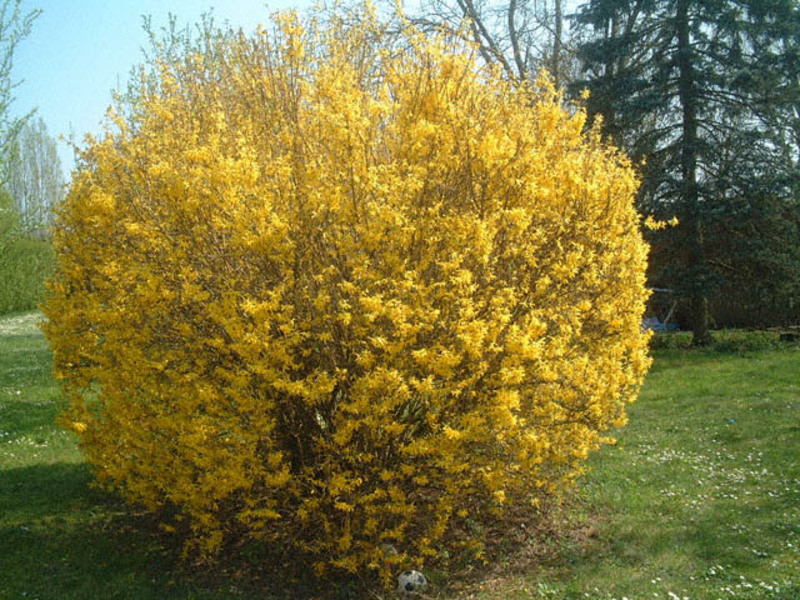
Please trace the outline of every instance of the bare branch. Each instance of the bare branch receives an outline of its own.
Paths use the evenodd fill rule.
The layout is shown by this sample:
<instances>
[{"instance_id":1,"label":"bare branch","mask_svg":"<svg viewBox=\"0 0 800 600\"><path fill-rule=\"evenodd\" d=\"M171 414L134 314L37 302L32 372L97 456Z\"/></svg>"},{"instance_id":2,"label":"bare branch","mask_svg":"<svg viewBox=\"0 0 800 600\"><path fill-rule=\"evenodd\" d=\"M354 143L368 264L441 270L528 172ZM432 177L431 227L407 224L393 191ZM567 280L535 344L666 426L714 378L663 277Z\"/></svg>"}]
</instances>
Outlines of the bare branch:
<instances>
[{"instance_id":1,"label":"bare branch","mask_svg":"<svg viewBox=\"0 0 800 600\"><path fill-rule=\"evenodd\" d=\"M489 31L475 6L473 0L457 0L457 1L465 16L470 20L474 32L479 32L476 39L483 47L483 41L489 54L501 65L509 77L513 79L518 79L518 74L514 71L492 35Z\"/></svg>"},{"instance_id":2,"label":"bare branch","mask_svg":"<svg viewBox=\"0 0 800 600\"><path fill-rule=\"evenodd\" d=\"M522 80L527 79L527 71L525 63L523 62L520 50L519 34L516 28L515 21L517 4L517 0L511 0L508 10L507 16L509 37L519 77Z\"/></svg>"}]
</instances>

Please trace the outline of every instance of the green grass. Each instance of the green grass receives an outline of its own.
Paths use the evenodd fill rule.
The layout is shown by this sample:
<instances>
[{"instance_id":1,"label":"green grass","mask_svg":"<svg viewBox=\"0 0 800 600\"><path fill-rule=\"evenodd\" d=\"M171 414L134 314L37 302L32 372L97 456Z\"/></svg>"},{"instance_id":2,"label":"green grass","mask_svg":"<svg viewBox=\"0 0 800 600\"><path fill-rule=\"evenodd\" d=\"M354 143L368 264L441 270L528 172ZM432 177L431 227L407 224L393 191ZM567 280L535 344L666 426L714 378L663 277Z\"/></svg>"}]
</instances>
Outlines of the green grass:
<instances>
[{"instance_id":1,"label":"green grass","mask_svg":"<svg viewBox=\"0 0 800 600\"><path fill-rule=\"evenodd\" d=\"M583 479L578 501L571 501L572 529L593 531L591 536L567 536L549 562L522 575L506 575L490 590L473 594L475 598L644 599L771 599L794 600L800 598L800 348L788 348L734 355L711 351L666 350L658 352L639 401L630 407L630 424L618 433L618 446L605 448L591 458L587 475Z\"/></svg>"},{"instance_id":2,"label":"green grass","mask_svg":"<svg viewBox=\"0 0 800 600\"><path fill-rule=\"evenodd\" d=\"M0 317L0 599L34 598L47 599L139 598L143 599L178 598L221 598L238 597L238 590L230 578L212 578L187 572L190 568L180 564L175 547L163 547L161 538L146 520L129 515L118 501L90 487L91 474L81 455L74 436L54 425L60 402L57 386L50 376L51 356L44 338L34 325L39 313L23 313Z\"/></svg>"},{"instance_id":3,"label":"green grass","mask_svg":"<svg viewBox=\"0 0 800 600\"><path fill-rule=\"evenodd\" d=\"M695 598L800 598L800 363L800 352L796 349L731 357L710 353L672 352L658 356L638 404L631 407L631 425L621 433L619 447L608 449L596 457L585 488L588 499L600 516L598 548L588 551L596 565L579 560L574 573L580 588L601 589L609 596L668 597L668 593Z\"/></svg>"},{"instance_id":4,"label":"green grass","mask_svg":"<svg viewBox=\"0 0 800 600\"><path fill-rule=\"evenodd\" d=\"M617 434L619 444L594 454L579 491L568 501L562 537L548 539L549 551L535 551L536 562L518 560L511 546L501 567L497 562L456 584L445 574L431 573L438 584L429 597L596 599L655 598L795 600L800 597L800 348L787 348L738 353L660 349L641 397L630 409L631 423ZM0 317L0 598L78 599L89 598L265 598L264 585L255 578L234 573L232 565L198 569L181 563L174 543L164 539L145 517L131 516L117 500L90 487L91 475L72 436L54 425L61 399L49 372L52 360L43 337L35 328L36 312Z\"/></svg>"}]
</instances>

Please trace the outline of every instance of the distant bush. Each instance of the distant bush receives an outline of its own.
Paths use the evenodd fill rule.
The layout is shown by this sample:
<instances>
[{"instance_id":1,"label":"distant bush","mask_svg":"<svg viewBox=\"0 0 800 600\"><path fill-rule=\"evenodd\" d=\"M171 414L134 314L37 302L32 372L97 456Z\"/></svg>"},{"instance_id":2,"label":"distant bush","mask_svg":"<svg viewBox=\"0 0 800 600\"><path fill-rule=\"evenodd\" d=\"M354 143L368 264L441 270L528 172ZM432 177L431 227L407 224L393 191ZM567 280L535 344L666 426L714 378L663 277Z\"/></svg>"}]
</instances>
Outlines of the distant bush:
<instances>
[{"instance_id":1,"label":"distant bush","mask_svg":"<svg viewBox=\"0 0 800 600\"><path fill-rule=\"evenodd\" d=\"M22 232L18 216L15 212L7 195L0 193L0 313L33 309L42 300L45 289L44 280L54 272L55 261L52 245L49 241L29 238Z\"/></svg>"},{"instance_id":2,"label":"distant bush","mask_svg":"<svg viewBox=\"0 0 800 600\"><path fill-rule=\"evenodd\" d=\"M71 401L68 418L101 482L151 510L169 507L191 530L194 547L213 555L228 541L261 540L314 559L319 568L378 569L389 542L412 564L443 549L479 548L478 525L498 519L508 507L530 507L573 479L588 452L603 441L602 431L625 422L625 404L634 400L648 365L647 335L641 332L646 253L633 203L637 183L629 163L595 134L584 136L585 113L564 107L551 85L541 80L538 90L519 89L453 46L409 31L394 39L370 16L351 26L335 20L325 30L283 15L274 33L247 38L230 33L206 36L207 49L157 63L107 136L88 147L59 218L56 239L59 267L46 310L55 365Z\"/></svg>"},{"instance_id":3,"label":"distant bush","mask_svg":"<svg viewBox=\"0 0 800 600\"><path fill-rule=\"evenodd\" d=\"M692 346L692 334L689 332L654 332L649 341L650 350L675 349L690 349Z\"/></svg>"},{"instance_id":4,"label":"distant bush","mask_svg":"<svg viewBox=\"0 0 800 600\"><path fill-rule=\"evenodd\" d=\"M779 334L763 331L721 331L715 333L715 338L713 347L716 351L726 353L739 353L765 350L776 348L779 344Z\"/></svg>"},{"instance_id":5,"label":"distant bush","mask_svg":"<svg viewBox=\"0 0 800 600\"><path fill-rule=\"evenodd\" d=\"M780 334L776 331L721 330L713 332L714 341L711 346L702 348L706 351L713 351L723 353L739 353L765 350L782 347L784 345L780 340ZM655 350L674 349L689 350L693 349L692 342L692 334L688 332L660 332L653 335L650 341L650 349Z\"/></svg>"}]
</instances>

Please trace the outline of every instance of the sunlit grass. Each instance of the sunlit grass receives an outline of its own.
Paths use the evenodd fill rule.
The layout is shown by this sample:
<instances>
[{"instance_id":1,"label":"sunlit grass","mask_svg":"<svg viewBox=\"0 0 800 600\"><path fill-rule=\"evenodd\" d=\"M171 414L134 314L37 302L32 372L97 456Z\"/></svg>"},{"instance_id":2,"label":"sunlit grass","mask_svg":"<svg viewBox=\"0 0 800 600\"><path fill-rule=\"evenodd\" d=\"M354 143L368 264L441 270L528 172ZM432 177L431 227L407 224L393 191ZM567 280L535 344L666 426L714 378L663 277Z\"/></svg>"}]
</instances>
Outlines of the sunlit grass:
<instances>
[{"instance_id":1,"label":"sunlit grass","mask_svg":"<svg viewBox=\"0 0 800 600\"><path fill-rule=\"evenodd\" d=\"M731 355L710 351L660 351L638 402L630 407L630 424L618 433L619 445L606 448L592 458L576 505L582 513L571 526L580 528L582 520L596 532L592 537L566 544L550 563L523 576L509 576L493 589L473 594L477 598L516 598L669 599L800 599L800 351L796 348Z\"/></svg>"}]
</instances>

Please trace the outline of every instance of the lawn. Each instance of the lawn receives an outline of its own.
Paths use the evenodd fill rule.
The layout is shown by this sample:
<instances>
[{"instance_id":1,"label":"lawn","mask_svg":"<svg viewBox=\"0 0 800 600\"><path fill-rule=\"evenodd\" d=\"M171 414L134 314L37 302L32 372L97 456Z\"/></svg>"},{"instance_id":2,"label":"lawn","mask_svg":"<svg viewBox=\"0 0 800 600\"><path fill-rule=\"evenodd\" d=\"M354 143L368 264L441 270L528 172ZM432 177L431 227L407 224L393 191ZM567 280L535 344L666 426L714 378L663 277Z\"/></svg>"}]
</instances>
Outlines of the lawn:
<instances>
[{"instance_id":1,"label":"lawn","mask_svg":"<svg viewBox=\"0 0 800 600\"><path fill-rule=\"evenodd\" d=\"M580 488L567 498L562 537L550 539L535 564L514 559L513 552L457 585L440 573L428 597L598 599L746 599L795 600L800 597L800 347L737 353L660 350L639 401L630 408L631 424L617 433L619 444L594 454ZM49 373L51 358L44 339L35 326L37 312L0 317L0 598L265 598L258 580L233 573L233 567L196 568L180 563L176 550L145 518L129 515L117 501L90 487L91 475L72 436L54 425L61 399Z\"/></svg>"},{"instance_id":2,"label":"lawn","mask_svg":"<svg viewBox=\"0 0 800 600\"><path fill-rule=\"evenodd\" d=\"M800 596L800 349L794 348L737 354L708 351L665 350L658 353L639 400L630 407L630 425L617 433L618 445L606 448L592 457L577 498L568 503L573 513L572 527L591 531L591 536L566 536L553 558L540 568L499 578L485 592L472 594L474 598L655 599L772 599L797 600Z\"/></svg>"}]
</instances>

